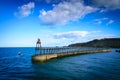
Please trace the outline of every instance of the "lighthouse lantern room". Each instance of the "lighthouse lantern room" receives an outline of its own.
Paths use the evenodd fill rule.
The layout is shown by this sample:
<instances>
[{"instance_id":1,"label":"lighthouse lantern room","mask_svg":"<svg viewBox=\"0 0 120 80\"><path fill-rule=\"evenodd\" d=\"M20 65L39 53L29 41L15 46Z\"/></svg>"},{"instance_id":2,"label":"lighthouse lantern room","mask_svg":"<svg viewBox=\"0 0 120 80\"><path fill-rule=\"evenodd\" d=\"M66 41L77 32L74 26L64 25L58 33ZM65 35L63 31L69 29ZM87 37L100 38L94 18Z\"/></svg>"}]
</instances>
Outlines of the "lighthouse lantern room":
<instances>
[{"instance_id":1,"label":"lighthouse lantern room","mask_svg":"<svg viewBox=\"0 0 120 80\"><path fill-rule=\"evenodd\" d=\"M41 39L40 41L39 37L36 43L36 49L38 50L42 49L41 43Z\"/></svg>"}]
</instances>

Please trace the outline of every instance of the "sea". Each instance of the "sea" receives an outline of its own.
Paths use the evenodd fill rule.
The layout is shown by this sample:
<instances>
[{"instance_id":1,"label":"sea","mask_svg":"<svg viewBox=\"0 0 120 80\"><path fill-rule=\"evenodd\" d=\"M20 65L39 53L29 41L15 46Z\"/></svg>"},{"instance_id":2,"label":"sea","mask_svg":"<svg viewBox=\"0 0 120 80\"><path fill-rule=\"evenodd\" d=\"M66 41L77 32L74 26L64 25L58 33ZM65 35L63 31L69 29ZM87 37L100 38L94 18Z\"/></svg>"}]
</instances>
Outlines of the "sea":
<instances>
[{"instance_id":1,"label":"sea","mask_svg":"<svg viewBox=\"0 0 120 80\"><path fill-rule=\"evenodd\" d=\"M41 63L33 63L31 60L31 56L34 55L35 51L35 48L33 47L16 47L12 48L0 48L0 80L120 80L120 53L119 53L115 51L117 49L110 49L113 51L109 52L99 53L89 54L79 55L66 57L55 59L49 60L45 62ZM18 55L19 52L23 53L21 54L23 55Z\"/></svg>"}]
</instances>

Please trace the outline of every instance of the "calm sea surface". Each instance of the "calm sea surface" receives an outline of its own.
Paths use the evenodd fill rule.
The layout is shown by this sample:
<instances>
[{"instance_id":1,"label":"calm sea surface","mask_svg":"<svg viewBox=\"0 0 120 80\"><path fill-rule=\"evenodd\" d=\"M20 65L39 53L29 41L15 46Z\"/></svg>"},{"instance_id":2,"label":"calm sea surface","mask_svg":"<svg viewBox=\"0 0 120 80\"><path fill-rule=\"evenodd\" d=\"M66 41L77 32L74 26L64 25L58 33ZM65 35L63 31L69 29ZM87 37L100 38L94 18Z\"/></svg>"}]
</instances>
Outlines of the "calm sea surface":
<instances>
[{"instance_id":1,"label":"calm sea surface","mask_svg":"<svg viewBox=\"0 0 120 80\"><path fill-rule=\"evenodd\" d=\"M120 80L120 53L115 52L115 49L112 49L112 52L107 53L103 53L89 54L73 56L56 59L50 60L44 63L32 63L31 61L31 57L34 53L34 48L0 48L0 80ZM18 52L22 52L23 54L22 56L18 56Z\"/></svg>"}]
</instances>

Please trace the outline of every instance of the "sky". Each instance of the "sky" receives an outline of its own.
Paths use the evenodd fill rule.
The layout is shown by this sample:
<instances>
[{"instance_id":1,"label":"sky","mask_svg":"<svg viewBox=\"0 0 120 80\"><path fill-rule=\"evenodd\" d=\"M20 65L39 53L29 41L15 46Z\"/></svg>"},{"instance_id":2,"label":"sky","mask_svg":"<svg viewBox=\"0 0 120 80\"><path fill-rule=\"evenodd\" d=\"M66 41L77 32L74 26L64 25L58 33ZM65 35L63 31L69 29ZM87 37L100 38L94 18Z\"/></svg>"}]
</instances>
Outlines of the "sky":
<instances>
[{"instance_id":1,"label":"sky","mask_svg":"<svg viewBox=\"0 0 120 80\"><path fill-rule=\"evenodd\" d=\"M35 47L36 42L39 37L40 39L43 47L66 46L75 43L85 42L96 39L107 38L120 38L120 0L0 0L0 47Z\"/></svg>"}]
</instances>

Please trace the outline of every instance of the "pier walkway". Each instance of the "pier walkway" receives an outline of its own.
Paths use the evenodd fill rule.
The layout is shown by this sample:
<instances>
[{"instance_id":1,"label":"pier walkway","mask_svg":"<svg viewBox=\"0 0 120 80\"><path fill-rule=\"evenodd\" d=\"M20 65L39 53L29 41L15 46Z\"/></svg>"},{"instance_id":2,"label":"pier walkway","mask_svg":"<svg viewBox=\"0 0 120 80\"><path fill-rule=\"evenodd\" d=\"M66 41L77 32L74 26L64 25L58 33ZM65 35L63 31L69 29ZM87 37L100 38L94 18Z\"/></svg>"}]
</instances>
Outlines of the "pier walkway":
<instances>
[{"instance_id":1,"label":"pier walkway","mask_svg":"<svg viewBox=\"0 0 120 80\"><path fill-rule=\"evenodd\" d=\"M42 48L36 47L35 49L35 53L32 57L32 61L38 61L42 62L53 58L61 57L68 56L82 54L91 53L104 52L108 52L112 50L105 48L100 48L86 47L52 47Z\"/></svg>"}]
</instances>

